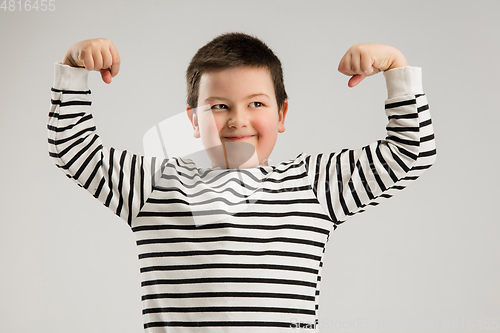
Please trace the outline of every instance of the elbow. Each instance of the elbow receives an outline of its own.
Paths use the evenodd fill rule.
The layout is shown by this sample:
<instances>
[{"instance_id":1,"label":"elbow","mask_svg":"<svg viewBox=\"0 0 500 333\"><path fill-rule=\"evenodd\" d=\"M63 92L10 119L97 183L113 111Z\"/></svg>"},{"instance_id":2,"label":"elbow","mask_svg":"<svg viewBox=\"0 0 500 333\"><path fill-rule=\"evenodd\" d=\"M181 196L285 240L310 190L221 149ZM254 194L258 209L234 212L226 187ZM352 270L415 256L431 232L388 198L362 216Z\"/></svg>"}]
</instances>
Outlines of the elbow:
<instances>
[{"instance_id":1,"label":"elbow","mask_svg":"<svg viewBox=\"0 0 500 333\"><path fill-rule=\"evenodd\" d=\"M417 158L415 161L415 163L411 169L414 170L421 170L418 172L423 172L431 167L435 164L437 152L436 148L431 150L425 151L419 153Z\"/></svg>"},{"instance_id":2,"label":"elbow","mask_svg":"<svg viewBox=\"0 0 500 333\"><path fill-rule=\"evenodd\" d=\"M437 150L435 148L434 151L433 155L431 155L428 161L429 165L432 166L435 164L437 154Z\"/></svg>"},{"instance_id":3,"label":"elbow","mask_svg":"<svg viewBox=\"0 0 500 333\"><path fill-rule=\"evenodd\" d=\"M425 170L431 167L435 164L437 153L437 149L432 149L434 150L427 151L420 153L418 158L419 160L417 163L424 166Z\"/></svg>"}]
</instances>

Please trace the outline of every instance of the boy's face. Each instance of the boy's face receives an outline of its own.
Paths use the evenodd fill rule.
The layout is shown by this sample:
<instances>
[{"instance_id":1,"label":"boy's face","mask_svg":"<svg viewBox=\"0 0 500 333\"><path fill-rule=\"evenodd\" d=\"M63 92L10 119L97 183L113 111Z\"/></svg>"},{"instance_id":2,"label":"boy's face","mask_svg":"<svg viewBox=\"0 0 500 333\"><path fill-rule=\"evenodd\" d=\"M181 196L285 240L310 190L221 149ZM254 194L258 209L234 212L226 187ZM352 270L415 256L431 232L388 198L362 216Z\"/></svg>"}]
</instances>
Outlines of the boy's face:
<instances>
[{"instance_id":1,"label":"boy's face","mask_svg":"<svg viewBox=\"0 0 500 333\"><path fill-rule=\"evenodd\" d=\"M215 70L204 73L200 80L198 102L196 113L189 107L187 109L189 117L194 129L194 136L201 139L214 167L229 168L251 168L260 165L268 165L267 161L275 145L278 133L285 132L284 122L288 105L287 100L279 113L273 85L269 72L266 68L244 67L237 67L227 69Z\"/></svg>"}]
</instances>

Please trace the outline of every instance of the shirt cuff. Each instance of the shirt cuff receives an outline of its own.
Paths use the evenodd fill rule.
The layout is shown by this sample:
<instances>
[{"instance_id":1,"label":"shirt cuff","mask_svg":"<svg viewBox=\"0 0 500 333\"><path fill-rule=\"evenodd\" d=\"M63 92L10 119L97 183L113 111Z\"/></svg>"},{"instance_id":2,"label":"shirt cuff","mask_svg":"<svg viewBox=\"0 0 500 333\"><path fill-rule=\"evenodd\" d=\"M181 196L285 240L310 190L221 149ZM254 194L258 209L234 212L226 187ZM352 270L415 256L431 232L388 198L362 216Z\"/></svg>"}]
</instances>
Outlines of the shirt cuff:
<instances>
[{"instance_id":1,"label":"shirt cuff","mask_svg":"<svg viewBox=\"0 0 500 333\"><path fill-rule=\"evenodd\" d=\"M54 75L53 88L61 90L85 91L90 90L88 88L88 70L84 68L77 67L73 67L62 63L63 62L55 62L54 65Z\"/></svg>"},{"instance_id":2,"label":"shirt cuff","mask_svg":"<svg viewBox=\"0 0 500 333\"><path fill-rule=\"evenodd\" d=\"M423 94L422 81L422 69L419 67L404 66L406 67L400 67L388 70L383 73L386 80L386 84L388 93L388 97L389 99L400 96L411 95Z\"/></svg>"}]
</instances>

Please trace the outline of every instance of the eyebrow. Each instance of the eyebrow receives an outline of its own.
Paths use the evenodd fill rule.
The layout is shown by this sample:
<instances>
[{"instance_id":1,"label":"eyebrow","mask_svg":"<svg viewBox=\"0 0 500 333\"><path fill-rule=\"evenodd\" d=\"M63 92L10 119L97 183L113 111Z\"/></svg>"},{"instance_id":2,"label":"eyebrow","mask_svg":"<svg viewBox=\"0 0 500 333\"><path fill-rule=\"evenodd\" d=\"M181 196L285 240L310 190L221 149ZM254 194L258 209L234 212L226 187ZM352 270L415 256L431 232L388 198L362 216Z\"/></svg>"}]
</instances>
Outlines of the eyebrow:
<instances>
[{"instance_id":1,"label":"eyebrow","mask_svg":"<svg viewBox=\"0 0 500 333\"><path fill-rule=\"evenodd\" d=\"M266 96L268 98L270 97L266 94L262 93L257 93L247 96L246 99L248 99L253 98L259 96ZM230 100L227 98L215 96L211 96L204 100L207 101L212 99L225 100Z\"/></svg>"}]
</instances>

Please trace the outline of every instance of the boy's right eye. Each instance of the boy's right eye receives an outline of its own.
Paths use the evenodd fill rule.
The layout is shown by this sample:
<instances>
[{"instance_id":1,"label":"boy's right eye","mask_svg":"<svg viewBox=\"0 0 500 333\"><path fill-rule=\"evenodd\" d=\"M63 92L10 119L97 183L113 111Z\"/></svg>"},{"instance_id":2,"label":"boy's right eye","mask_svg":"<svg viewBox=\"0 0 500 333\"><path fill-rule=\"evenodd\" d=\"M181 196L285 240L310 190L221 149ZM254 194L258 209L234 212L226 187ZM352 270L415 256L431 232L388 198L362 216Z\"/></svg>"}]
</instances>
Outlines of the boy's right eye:
<instances>
[{"instance_id":1,"label":"boy's right eye","mask_svg":"<svg viewBox=\"0 0 500 333\"><path fill-rule=\"evenodd\" d=\"M228 108L227 105L223 104L218 104L214 105L210 108L215 109L226 109Z\"/></svg>"}]
</instances>

